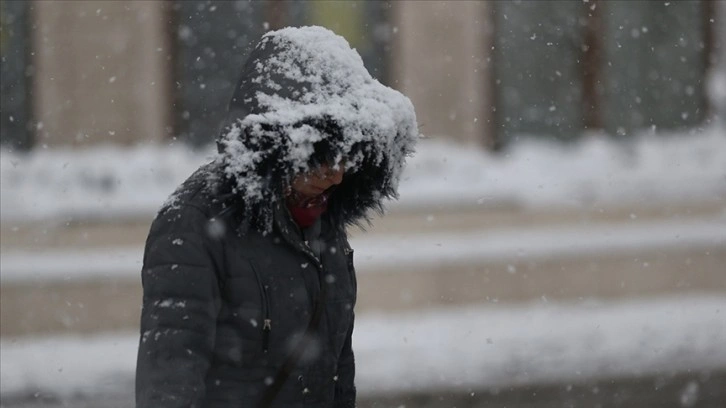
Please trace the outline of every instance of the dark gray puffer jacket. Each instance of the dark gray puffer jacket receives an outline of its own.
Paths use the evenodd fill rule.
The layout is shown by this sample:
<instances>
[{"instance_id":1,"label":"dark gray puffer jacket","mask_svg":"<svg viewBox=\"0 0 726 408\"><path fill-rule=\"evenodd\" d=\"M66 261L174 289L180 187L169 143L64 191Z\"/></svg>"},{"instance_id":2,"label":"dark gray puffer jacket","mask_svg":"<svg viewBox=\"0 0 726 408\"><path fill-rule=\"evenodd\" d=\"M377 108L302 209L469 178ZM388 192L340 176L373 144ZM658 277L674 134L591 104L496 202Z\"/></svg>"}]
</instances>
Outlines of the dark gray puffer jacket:
<instances>
[{"instance_id":1,"label":"dark gray puffer jacket","mask_svg":"<svg viewBox=\"0 0 726 408\"><path fill-rule=\"evenodd\" d=\"M183 185L173 203L162 211L153 224L147 242L143 273L144 298L137 375L137 407L256 407L264 389L270 385L281 365L306 329L323 284L327 286L323 314L311 346L276 398L274 407L351 407L355 406L354 361L351 345L356 288L352 255L344 230L330 224L326 216L320 223L319 241L306 243L305 237L283 207L277 207L274 232L266 235L250 229L240 237L236 217L216 218L226 204L209 187L208 179L216 166L210 165L200 170Z\"/></svg>"},{"instance_id":2,"label":"dark gray puffer jacket","mask_svg":"<svg viewBox=\"0 0 726 408\"><path fill-rule=\"evenodd\" d=\"M272 405L278 407L355 407L354 360L351 345L356 288L352 254L345 233L346 226L366 220L371 211L382 210L383 200L395 197L406 156L410 155L419 136L413 107L406 97L371 78L358 55L343 38L319 26L277 30L266 34L251 53L236 88L218 139L219 155L189 178L162 208L152 225L146 245L142 275L144 293L136 384L137 408L196 407L257 407L266 389L283 384ZM284 203L292 178L322 164L345 166L343 182L329 192L328 207L318 223L302 232L293 221ZM315 316L321 316L301 358L286 381L272 384L284 361L293 353Z\"/></svg>"}]
</instances>

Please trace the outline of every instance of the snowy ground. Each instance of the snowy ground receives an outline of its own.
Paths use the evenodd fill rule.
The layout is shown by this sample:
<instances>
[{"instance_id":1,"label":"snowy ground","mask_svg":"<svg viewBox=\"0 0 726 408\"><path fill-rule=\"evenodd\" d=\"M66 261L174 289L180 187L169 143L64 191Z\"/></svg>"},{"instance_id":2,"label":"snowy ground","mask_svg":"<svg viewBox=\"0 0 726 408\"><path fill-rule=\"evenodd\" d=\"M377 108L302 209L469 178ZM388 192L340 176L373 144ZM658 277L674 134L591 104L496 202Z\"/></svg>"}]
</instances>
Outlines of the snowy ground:
<instances>
[{"instance_id":1,"label":"snowy ground","mask_svg":"<svg viewBox=\"0 0 726 408\"><path fill-rule=\"evenodd\" d=\"M454 204L483 205L505 203L526 207L541 206L577 206L628 202L641 203L678 200L722 200L726 198L726 128L714 125L704 130L667 134L643 134L631 140L617 143L602 135L586 135L579 143L568 146L525 139L503 154L495 155L478 148L474 149L448 144L434 139L422 141L415 156L411 158L400 187L401 201L392 204L392 208ZM180 144L171 146L141 145L132 148L96 147L83 150L35 149L26 155L0 150L0 213L3 220L63 219L67 218L151 216L176 186L200 165L211 158L213 150L192 151Z\"/></svg>"},{"instance_id":2,"label":"snowy ground","mask_svg":"<svg viewBox=\"0 0 726 408\"><path fill-rule=\"evenodd\" d=\"M691 296L609 303L537 303L504 307L480 306L392 314L359 316L354 341L358 365L357 380L361 394L370 395L441 390L482 390L513 385L558 383L567 384L621 376L641 376L660 373L726 370L726 297ZM5 399L39 392L64 397L131 391L138 337L135 333L111 333L87 337L66 336L40 339L1 340L0 392Z\"/></svg>"}]
</instances>

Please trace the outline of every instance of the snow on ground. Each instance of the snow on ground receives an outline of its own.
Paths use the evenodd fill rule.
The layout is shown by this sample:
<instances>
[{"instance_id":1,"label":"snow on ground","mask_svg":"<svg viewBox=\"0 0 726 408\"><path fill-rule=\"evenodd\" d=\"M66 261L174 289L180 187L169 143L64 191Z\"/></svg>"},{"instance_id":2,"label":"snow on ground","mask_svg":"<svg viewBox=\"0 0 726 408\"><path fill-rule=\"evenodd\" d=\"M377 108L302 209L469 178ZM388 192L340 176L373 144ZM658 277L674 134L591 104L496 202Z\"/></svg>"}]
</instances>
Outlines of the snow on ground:
<instances>
[{"instance_id":1,"label":"snow on ground","mask_svg":"<svg viewBox=\"0 0 726 408\"><path fill-rule=\"evenodd\" d=\"M453 309L358 316L354 338L357 364L357 381L361 394L380 394L404 391L423 391L460 389L475 391L511 385L538 383L577 383L592 379L674 372L720 370L726 369L726 349L722 346L726 333L726 297L691 296L608 303L535 303L513 307L475 306ZM111 333L84 337L70 336L0 341L0 392L4 397L41 391L62 396L96 395L131 386L134 373L138 335L134 333Z\"/></svg>"},{"instance_id":2,"label":"snow on ground","mask_svg":"<svg viewBox=\"0 0 726 408\"><path fill-rule=\"evenodd\" d=\"M356 325L355 344L360 375L358 381L360 389L380 393L411 390L477 389L520 384L578 382L588 379L650 374L660 372L711 369L726 369L726 348L722 347L726 334L726 297L685 297L603 304L534 304L512 307L494 308L481 306L396 315L368 316Z\"/></svg>"},{"instance_id":3,"label":"snow on ground","mask_svg":"<svg viewBox=\"0 0 726 408\"><path fill-rule=\"evenodd\" d=\"M351 245L356 251L356 267L359 273L372 273L378 270L390 270L381 266L405 264L409 266L454 261L466 262L509 259L565 256L607 252L637 251L642 249L726 245L726 212L716 218L694 218L682 220L641 221L630 223L613 223L601 225L539 226L468 232L434 233L411 235L365 235L351 239ZM138 279L142 264L142 248L118 248L92 250L5 251L0 259L0 283L36 281L42 282L114 277L128 279Z\"/></svg>"},{"instance_id":4,"label":"snow on ground","mask_svg":"<svg viewBox=\"0 0 726 408\"><path fill-rule=\"evenodd\" d=\"M586 135L578 144L564 145L525 138L506 152L496 155L477 148L464 147L434 139L424 140L409 163L400 186L401 198L392 208L455 204L484 205L504 202L522 206L575 206L617 202L651 203L666 200L722 200L726 198L726 129L721 125L714 125L704 130L669 134L643 134L631 140L618 143L602 135ZM212 147L197 152L177 144L173 146L141 145L131 148L103 146L79 150L59 149L36 149L26 154L0 150L0 213L3 220L87 217L151 216L174 189L201 164L211 160L214 151Z\"/></svg>"},{"instance_id":5,"label":"snow on ground","mask_svg":"<svg viewBox=\"0 0 726 408\"><path fill-rule=\"evenodd\" d=\"M502 155L492 155L476 149L465 150L448 144L433 141L421 148L408 167L408 176L400 186L401 206L420 206L469 203L489 204L508 203L525 207L568 207L620 203L648 204L663 201L726 199L726 128L714 127L701 133L663 135L643 134L633 140L620 143L594 134L584 137L579 143L567 146L527 138Z\"/></svg>"}]
</instances>

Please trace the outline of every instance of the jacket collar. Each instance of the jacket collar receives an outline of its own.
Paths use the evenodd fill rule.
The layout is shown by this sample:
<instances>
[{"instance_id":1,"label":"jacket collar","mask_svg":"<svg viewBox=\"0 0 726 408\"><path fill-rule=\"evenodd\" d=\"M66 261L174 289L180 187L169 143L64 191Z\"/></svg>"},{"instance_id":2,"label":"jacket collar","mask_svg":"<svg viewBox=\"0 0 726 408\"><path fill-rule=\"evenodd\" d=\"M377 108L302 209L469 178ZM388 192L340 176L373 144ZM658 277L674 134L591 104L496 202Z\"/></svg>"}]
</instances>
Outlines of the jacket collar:
<instances>
[{"instance_id":1,"label":"jacket collar","mask_svg":"<svg viewBox=\"0 0 726 408\"><path fill-rule=\"evenodd\" d=\"M275 203L273 222L285 241L292 246L312 258L316 265L320 265L320 259L313 251L309 243L311 237L307 237L293 219L286 205L281 200ZM322 237L324 233L324 229L327 223L322 223L322 217L316 220L316 224L308 229L314 231L317 237Z\"/></svg>"}]
</instances>

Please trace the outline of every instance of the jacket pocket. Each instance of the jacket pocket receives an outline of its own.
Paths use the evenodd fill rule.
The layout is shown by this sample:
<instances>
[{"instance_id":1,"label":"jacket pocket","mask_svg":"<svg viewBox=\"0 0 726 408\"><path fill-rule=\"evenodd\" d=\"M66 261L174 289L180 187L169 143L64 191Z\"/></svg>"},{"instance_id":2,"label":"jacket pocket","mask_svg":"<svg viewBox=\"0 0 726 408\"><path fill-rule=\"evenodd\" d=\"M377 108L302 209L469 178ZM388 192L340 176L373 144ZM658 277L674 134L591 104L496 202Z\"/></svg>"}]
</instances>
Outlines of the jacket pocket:
<instances>
[{"instance_id":1,"label":"jacket pocket","mask_svg":"<svg viewBox=\"0 0 726 408\"><path fill-rule=\"evenodd\" d=\"M353 316L354 299L339 299L329 303L329 316L330 318L329 323L335 335L347 335Z\"/></svg>"}]
</instances>

